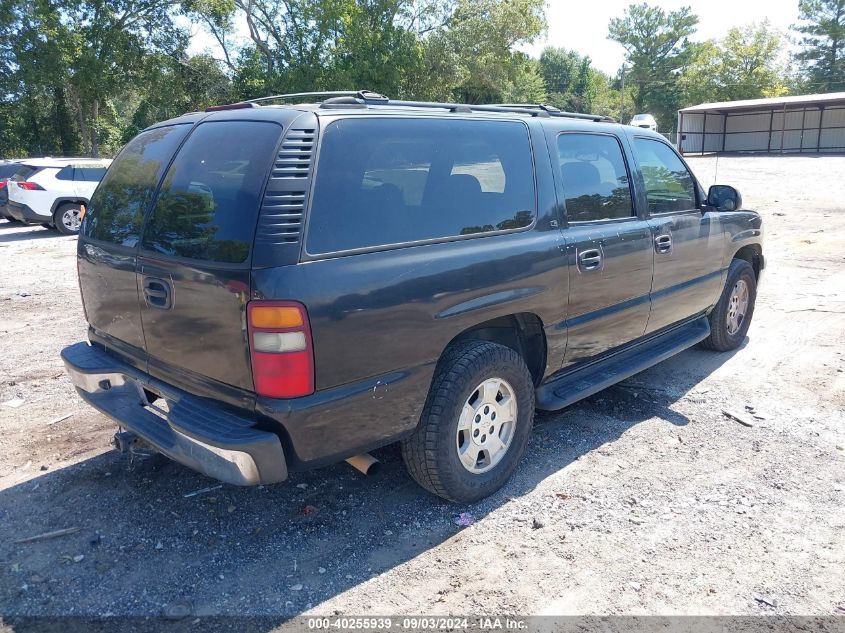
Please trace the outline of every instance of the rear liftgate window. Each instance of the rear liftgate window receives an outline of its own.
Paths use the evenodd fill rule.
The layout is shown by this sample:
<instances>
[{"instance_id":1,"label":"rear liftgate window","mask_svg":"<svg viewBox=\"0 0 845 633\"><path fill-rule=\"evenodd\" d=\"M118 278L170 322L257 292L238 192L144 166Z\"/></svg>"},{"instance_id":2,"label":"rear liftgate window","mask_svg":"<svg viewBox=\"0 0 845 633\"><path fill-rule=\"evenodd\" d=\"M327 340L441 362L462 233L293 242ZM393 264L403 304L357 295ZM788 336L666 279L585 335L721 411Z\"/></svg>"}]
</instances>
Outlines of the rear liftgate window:
<instances>
[{"instance_id":1,"label":"rear liftgate window","mask_svg":"<svg viewBox=\"0 0 845 633\"><path fill-rule=\"evenodd\" d=\"M385 119L350 119L336 122L328 126L324 134L309 221L307 252L317 254L525 227L531 224L534 215L535 197L532 157L526 125L511 121L477 121Z\"/></svg>"},{"instance_id":2,"label":"rear liftgate window","mask_svg":"<svg viewBox=\"0 0 845 633\"><path fill-rule=\"evenodd\" d=\"M191 125L185 124L158 128L141 133L126 145L108 170L93 197L83 223L82 232L87 237L133 248L138 243L144 214L168 163L182 140L191 129Z\"/></svg>"},{"instance_id":3,"label":"rear liftgate window","mask_svg":"<svg viewBox=\"0 0 845 633\"><path fill-rule=\"evenodd\" d=\"M255 230L260 197L282 128L275 123L238 121L201 123L186 141L166 175L143 238L142 248L166 255L228 263L241 263L247 259Z\"/></svg>"}]
</instances>

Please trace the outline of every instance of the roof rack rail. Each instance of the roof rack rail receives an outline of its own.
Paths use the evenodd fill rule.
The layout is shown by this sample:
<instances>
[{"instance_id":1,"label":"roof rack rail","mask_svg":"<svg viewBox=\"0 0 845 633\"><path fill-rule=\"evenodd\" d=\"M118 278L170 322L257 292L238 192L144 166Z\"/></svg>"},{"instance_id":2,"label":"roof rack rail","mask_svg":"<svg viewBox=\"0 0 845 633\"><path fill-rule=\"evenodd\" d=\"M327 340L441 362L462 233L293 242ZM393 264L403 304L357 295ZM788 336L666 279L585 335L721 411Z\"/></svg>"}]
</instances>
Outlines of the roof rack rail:
<instances>
[{"instance_id":1,"label":"roof rack rail","mask_svg":"<svg viewBox=\"0 0 845 633\"><path fill-rule=\"evenodd\" d=\"M542 103L495 103L497 104L490 104L502 107L515 108L534 108L544 110L550 113L557 113L562 111L553 105Z\"/></svg>"},{"instance_id":2,"label":"roof rack rail","mask_svg":"<svg viewBox=\"0 0 845 633\"><path fill-rule=\"evenodd\" d=\"M616 122L613 118L605 115L582 113L563 111L556 107L549 104L531 104L510 103L506 104L494 104L503 107L521 109L539 109L548 112L551 116L589 120L600 122Z\"/></svg>"},{"instance_id":3,"label":"roof rack rail","mask_svg":"<svg viewBox=\"0 0 845 633\"><path fill-rule=\"evenodd\" d=\"M464 104L444 102L409 101L405 100L388 100L381 102L376 102L364 101L368 105L379 105L435 109L443 109L452 112L470 113L475 112L516 113L531 115L537 117L548 117L549 113L545 110L509 107L492 104Z\"/></svg>"},{"instance_id":4,"label":"roof rack rail","mask_svg":"<svg viewBox=\"0 0 845 633\"><path fill-rule=\"evenodd\" d=\"M260 102L279 100L287 100L314 97L322 97L321 108L333 108L354 106L357 102L360 106L392 106L446 110L455 113L489 112L494 113L514 113L538 117L561 117L602 122L615 122L613 118L602 115L566 112L548 104L509 103L501 104L470 104L401 100L393 100L379 93L365 89L352 91L320 91L282 94L256 98L232 104L207 108L206 111L259 107Z\"/></svg>"},{"instance_id":5,"label":"roof rack rail","mask_svg":"<svg viewBox=\"0 0 845 633\"><path fill-rule=\"evenodd\" d=\"M281 100L310 97L326 97L330 98L337 97L353 97L367 101L380 102L387 102L388 98L378 93L368 90L359 90L355 91L321 91L281 94L268 96L247 100L244 103L257 103L274 100Z\"/></svg>"}]
</instances>

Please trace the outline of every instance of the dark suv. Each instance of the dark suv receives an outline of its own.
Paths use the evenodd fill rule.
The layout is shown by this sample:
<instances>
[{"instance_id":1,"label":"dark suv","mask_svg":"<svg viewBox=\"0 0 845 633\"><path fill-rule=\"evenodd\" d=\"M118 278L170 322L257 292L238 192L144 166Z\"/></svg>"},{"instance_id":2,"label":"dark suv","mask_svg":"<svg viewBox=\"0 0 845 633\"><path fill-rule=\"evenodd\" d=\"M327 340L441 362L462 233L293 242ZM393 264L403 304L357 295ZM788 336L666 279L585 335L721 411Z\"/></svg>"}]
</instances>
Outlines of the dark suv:
<instances>
[{"instance_id":1,"label":"dark suv","mask_svg":"<svg viewBox=\"0 0 845 633\"><path fill-rule=\"evenodd\" d=\"M714 187L707 196L683 160L663 137L653 132L541 106L478 106L392 101L369 92L328 94L320 104L265 106L245 102L184 116L147 128L121 151L94 195L79 238L78 271L90 340L64 349L63 358L80 396L128 430L120 437L148 444L173 459L226 482L244 485L286 480L288 470L322 466L399 440L410 475L431 492L454 501L475 501L502 486L517 466L530 435L535 409L558 410L697 343L722 351L739 347L749 326L763 262L761 217L740 207L739 193L729 187Z\"/></svg>"}]
</instances>

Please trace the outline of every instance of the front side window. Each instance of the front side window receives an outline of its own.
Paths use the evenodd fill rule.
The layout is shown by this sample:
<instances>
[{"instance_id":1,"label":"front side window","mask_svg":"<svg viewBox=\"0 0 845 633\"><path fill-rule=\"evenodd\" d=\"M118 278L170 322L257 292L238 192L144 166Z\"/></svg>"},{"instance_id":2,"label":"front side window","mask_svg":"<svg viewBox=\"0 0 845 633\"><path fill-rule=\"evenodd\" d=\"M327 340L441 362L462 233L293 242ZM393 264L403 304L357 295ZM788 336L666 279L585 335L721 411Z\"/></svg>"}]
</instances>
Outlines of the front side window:
<instances>
[{"instance_id":1,"label":"front side window","mask_svg":"<svg viewBox=\"0 0 845 633\"><path fill-rule=\"evenodd\" d=\"M307 252L317 254L528 227L533 221L535 205L533 162L526 126L522 122L434 119L397 119L346 119L330 124L324 132L308 225Z\"/></svg>"},{"instance_id":2,"label":"front side window","mask_svg":"<svg viewBox=\"0 0 845 633\"><path fill-rule=\"evenodd\" d=\"M180 143L191 129L191 125L185 124L158 128L141 133L125 146L113 163L94 194L83 222L82 233L88 237L125 246L132 247L138 243L144 214L167 165Z\"/></svg>"},{"instance_id":3,"label":"front side window","mask_svg":"<svg viewBox=\"0 0 845 633\"><path fill-rule=\"evenodd\" d=\"M569 222L579 222L629 218L635 215L627 169L619 141L614 136L598 134L565 133L558 136L558 150L567 218Z\"/></svg>"},{"instance_id":4,"label":"front side window","mask_svg":"<svg viewBox=\"0 0 845 633\"><path fill-rule=\"evenodd\" d=\"M693 178L681 160L671 148L660 141L643 138L635 138L633 146L644 179L650 213L655 214L688 211L696 208L695 184Z\"/></svg>"},{"instance_id":5,"label":"front side window","mask_svg":"<svg viewBox=\"0 0 845 633\"><path fill-rule=\"evenodd\" d=\"M142 248L166 255L228 263L241 263L247 259L255 231L260 199L282 128L275 123L246 121L221 121L200 124L183 145L164 178L142 241Z\"/></svg>"}]
</instances>

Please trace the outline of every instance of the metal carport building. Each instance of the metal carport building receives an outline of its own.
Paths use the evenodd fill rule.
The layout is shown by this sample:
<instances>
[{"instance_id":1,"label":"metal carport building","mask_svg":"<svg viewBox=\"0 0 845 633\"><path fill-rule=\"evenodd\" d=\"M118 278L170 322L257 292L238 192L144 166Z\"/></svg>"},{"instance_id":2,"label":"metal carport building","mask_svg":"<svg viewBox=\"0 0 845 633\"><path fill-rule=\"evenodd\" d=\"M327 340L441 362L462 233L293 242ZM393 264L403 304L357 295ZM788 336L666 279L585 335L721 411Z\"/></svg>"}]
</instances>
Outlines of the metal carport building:
<instances>
[{"instance_id":1,"label":"metal carport building","mask_svg":"<svg viewBox=\"0 0 845 633\"><path fill-rule=\"evenodd\" d=\"M679 149L682 153L743 152L796 153L845 152L845 92L835 93L758 99L696 105L678 111Z\"/></svg>"}]
</instances>

